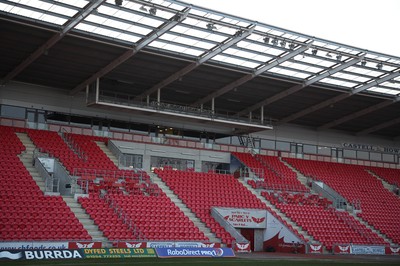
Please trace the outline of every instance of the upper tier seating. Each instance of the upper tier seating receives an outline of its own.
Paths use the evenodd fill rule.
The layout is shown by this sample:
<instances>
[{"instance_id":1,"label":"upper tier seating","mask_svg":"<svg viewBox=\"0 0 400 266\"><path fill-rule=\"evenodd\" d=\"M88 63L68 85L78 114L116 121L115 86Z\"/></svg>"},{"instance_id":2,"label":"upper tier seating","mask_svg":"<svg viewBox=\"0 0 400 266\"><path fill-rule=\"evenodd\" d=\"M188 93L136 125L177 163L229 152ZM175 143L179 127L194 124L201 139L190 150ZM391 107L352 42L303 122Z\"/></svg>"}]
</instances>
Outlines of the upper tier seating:
<instances>
[{"instance_id":1,"label":"upper tier seating","mask_svg":"<svg viewBox=\"0 0 400 266\"><path fill-rule=\"evenodd\" d=\"M369 167L368 169L390 184L400 187L400 169L392 169L377 167Z\"/></svg>"},{"instance_id":2,"label":"upper tier seating","mask_svg":"<svg viewBox=\"0 0 400 266\"><path fill-rule=\"evenodd\" d=\"M330 206L332 203L317 195L313 195L284 193L269 193L263 190L262 195L276 206L297 224L309 233L316 240L324 244L330 251L334 244L348 243L361 244L385 244L384 240L375 233L363 225L348 213L344 211L338 211Z\"/></svg>"},{"instance_id":3,"label":"upper tier seating","mask_svg":"<svg viewBox=\"0 0 400 266\"><path fill-rule=\"evenodd\" d=\"M309 190L307 187L300 183L295 172L294 172L283 163L277 157L262 155L253 155L249 153L233 153L234 156L247 166L257 175L265 181L262 182L251 180L250 179L248 183L254 188L260 187L265 189L272 190L293 191L304 192L308 192Z\"/></svg>"},{"instance_id":4,"label":"upper tier seating","mask_svg":"<svg viewBox=\"0 0 400 266\"><path fill-rule=\"evenodd\" d=\"M344 197L351 203L359 201L361 205L362 212L357 215L394 241L396 243L400 243L400 218L400 199L383 187L381 181L377 179L366 171L363 166L306 160L295 159L291 158L285 158L286 161L305 175L323 182L335 190Z\"/></svg>"},{"instance_id":5,"label":"upper tier seating","mask_svg":"<svg viewBox=\"0 0 400 266\"><path fill-rule=\"evenodd\" d=\"M60 196L45 196L30 175L20 160L17 155L24 151L25 148L16 135L13 128L0 126L0 181L1 185L0 192L0 240L16 241L37 240L87 240L91 239L88 233Z\"/></svg>"}]
</instances>

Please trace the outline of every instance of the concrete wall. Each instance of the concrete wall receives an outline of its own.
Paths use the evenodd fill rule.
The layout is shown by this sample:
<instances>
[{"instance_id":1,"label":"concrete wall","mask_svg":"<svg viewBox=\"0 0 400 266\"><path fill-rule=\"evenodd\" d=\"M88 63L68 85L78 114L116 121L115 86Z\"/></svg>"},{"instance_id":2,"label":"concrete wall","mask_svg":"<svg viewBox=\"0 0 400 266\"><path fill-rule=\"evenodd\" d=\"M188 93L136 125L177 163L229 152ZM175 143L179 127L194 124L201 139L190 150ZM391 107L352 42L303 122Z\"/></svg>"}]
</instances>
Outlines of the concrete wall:
<instances>
[{"instance_id":1,"label":"concrete wall","mask_svg":"<svg viewBox=\"0 0 400 266\"><path fill-rule=\"evenodd\" d=\"M142 143L120 141L114 140L112 142L120 149L122 153L129 154L137 154L143 156L143 169L147 171L150 169L150 159L152 156L161 157L172 158L176 158L190 160L194 160L195 164L195 171L201 171L202 162L205 161L211 162L226 163L230 164L230 153L207 150L202 150L159 145Z\"/></svg>"}]
</instances>

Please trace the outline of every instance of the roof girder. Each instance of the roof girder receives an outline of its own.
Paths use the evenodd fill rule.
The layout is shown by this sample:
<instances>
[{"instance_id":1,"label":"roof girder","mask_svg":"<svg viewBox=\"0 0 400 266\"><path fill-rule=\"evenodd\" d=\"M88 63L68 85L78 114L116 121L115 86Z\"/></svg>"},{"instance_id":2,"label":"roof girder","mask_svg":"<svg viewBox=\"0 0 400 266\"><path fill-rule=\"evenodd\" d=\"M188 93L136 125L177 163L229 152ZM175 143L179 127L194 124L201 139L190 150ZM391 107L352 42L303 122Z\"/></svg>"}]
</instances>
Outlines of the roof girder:
<instances>
[{"instance_id":1,"label":"roof girder","mask_svg":"<svg viewBox=\"0 0 400 266\"><path fill-rule=\"evenodd\" d=\"M166 86L193 70L205 62L221 52L227 49L233 45L244 39L251 34L255 26L256 25L252 25L251 28L239 34L236 34L229 40L216 46L208 51L203 55L195 62L192 63L185 67L148 89L140 95L136 96L134 100L139 100L144 97L153 93L159 89L161 89Z\"/></svg>"},{"instance_id":2,"label":"roof girder","mask_svg":"<svg viewBox=\"0 0 400 266\"><path fill-rule=\"evenodd\" d=\"M398 101L399 101L400 97L398 97L394 100L387 100L369 107L363 109L354 113L342 117L338 119L325 124L317 128L320 129L328 129L344 123L357 118L378 110L388 106Z\"/></svg>"},{"instance_id":3,"label":"roof girder","mask_svg":"<svg viewBox=\"0 0 400 266\"><path fill-rule=\"evenodd\" d=\"M356 133L358 134L355 134L359 136L361 135L365 135L370 133L375 132L381 129L387 128L387 127L395 125L400 123L400 117L393 119L380 124L374 126L363 130Z\"/></svg>"},{"instance_id":4,"label":"roof girder","mask_svg":"<svg viewBox=\"0 0 400 266\"><path fill-rule=\"evenodd\" d=\"M365 57L361 55L361 57L353 59L332 69L328 69L321 74L309 80L305 81L301 84L298 84L286 90L272 96L258 103L239 112L238 115L243 115L247 113L251 112L261 107L261 106L265 106L277 101L298 91L319 81L327 77L347 68L361 61Z\"/></svg>"},{"instance_id":5,"label":"roof girder","mask_svg":"<svg viewBox=\"0 0 400 266\"><path fill-rule=\"evenodd\" d=\"M289 53L282 57L276 57L272 63L267 63L257 69L252 73L246 75L230 83L219 89L213 93L193 103L192 106L199 105L204 103L214 98L222 95L252 79L258 76L268 70L284 62L305 51L311 47L312 41L310 43L299 48Z\"/></svg>"},{"instance_id":6,"label":"roof girder","mask_svg":"<svg viewBox=\"0 0 400 266\"><path fill-rule=\"evenodd\" d=\"M135 47L126 51L122 55L115 59L106 66L104 67L70 91L70 94L73 95L77 93L96 80L96 79L101 77L108 73L118 66L123 63L134 55L142 49L147 45L172 28L185 18L190 10L190 8L186 8L183 12L179 12L168 21L155 30L150 34L139 42Z\"/></svg>"},{"instance_id":7,"label":"roof girder","mask_svg":"<svg viewBox=\"0 0 400 266\"><path fill-rule=\"evenodd\" d=\"M25 69L33 62L41 56L45 51L49 49L53 46L59 41L71 30L78 24L83 20L94 10L99 7L102 3L107 0L97 0L95 1L89 2L87 6L79 13L66 24L59 32L55 34L38 48L28 57L17 66L11 71L2 79L1 84L3 85L10 81L10 80L14 78Z\"/></svg>"},{"instance_id":8,"label":"roof girder","mask_svg":"<svg viewBox=\"0 0 400 266\"><path fill-rule=\"evenodd\" d=\"M398 71L390 74L377 80L375 80L358 88L354 89L348 93L344 93L327 100L318 104L302 110L302 111L293 114L287 117L280 120L279 122L280 124L289 122L303 116L308 114L326 107L334 103L338 102L362 91L387 81L400 75L400 71Z\"/></svg>"}]
</instances>

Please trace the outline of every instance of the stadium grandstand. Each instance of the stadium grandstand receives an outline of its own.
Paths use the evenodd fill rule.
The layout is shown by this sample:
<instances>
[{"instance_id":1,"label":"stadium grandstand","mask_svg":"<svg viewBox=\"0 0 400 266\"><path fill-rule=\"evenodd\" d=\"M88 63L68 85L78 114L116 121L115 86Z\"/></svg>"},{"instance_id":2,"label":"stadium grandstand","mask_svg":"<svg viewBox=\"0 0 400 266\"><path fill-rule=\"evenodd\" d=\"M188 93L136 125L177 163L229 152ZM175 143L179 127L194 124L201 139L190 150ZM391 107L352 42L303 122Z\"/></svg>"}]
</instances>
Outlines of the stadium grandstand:
<instances>
[{"instance_id":1,"label":"stadium grandstand","mask_svg":"<svg viewBox=\"0 0 400 266\"><path fill-rule=\"evenodd\" d=\"M310 253L399 254L400 236L400 58L319 38L174 0L79 0L69 1L27 0L20 1L0 0L0 184L0 249L20 248L28 243L32 247L107 247L130 248L166 246L230 247L237 252L266 251Z\"/></svg>"}]
</instances>

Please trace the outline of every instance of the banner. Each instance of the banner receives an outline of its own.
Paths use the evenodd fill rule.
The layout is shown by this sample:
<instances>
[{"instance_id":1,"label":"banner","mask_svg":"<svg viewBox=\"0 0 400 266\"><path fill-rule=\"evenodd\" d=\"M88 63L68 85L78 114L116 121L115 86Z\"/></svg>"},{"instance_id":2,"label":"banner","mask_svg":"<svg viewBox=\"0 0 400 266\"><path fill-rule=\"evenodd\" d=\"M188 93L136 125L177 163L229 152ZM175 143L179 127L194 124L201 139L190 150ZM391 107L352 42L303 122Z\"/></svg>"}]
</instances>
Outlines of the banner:
<instances>
[{"instance_id":1,"label":"banner","mask_svg":"<svg viewBox=\"0 0 400 266\"><path fill-rule=\"evenodd\" d=\"M211 258L218 257L235 257L235 255L232 249L230 248L155 248L156 252L158 256L158 257L162 258L181 257L207 257Z\"/></svg>"},{"instance_id":2,"label":"banner","mask_svg":"<svg viewBox=\"0 0 400 266\"><path fill-rule=\"evenodd\" d=\"M267 227L264 234L264 238L263 247L264 251L288 252L293 253L305 253L305 246L300 239L281 222L275 217L271 213L267 212Z\"/></svg>"},{"instance_id":3,"label":"banner","mask_svg":"<svg viewBox=\"0 0 400 266\"><path fill-rule=\"evenodd\" d=\"M39 249L43 249L41 250L48 249L68 249L68 242L0 242L0 250L9 250L16 249L20 250Z\"/></svg>"},{"instance_id":4,"label":"banner","mask_svg":"<svg viewBox=\"0 0 400 266\"><path fill-rule=\"evenodd\" d=\"M100 249L82 249L85 258L123 258L144 257L156 257L156 255L154 249L150 248L102 248Z\"/></svg>"},{"instance_id":5,"label":"banner","mask_svg":"<svg viewBox=\"0 0 400 266\"><path fill-rule=\"evenodd\" d=\"M314 254L322 254L323 252L323 248L322 244L309 244L309 253Z\"/></svg>"},{"instance_id":6,"label":"banner","mask_svg":"<svg viewBox=\"0 0 400 266\"><path fill-rule=\"evenodd\" d=\"M145 248L147 247L147 243L145 242L134 242L128 241L130 242L118 242L117 247L120 248Z\"/></svg>"},{"instance_id":7,"label":"banner","mask_svg":"<svg viewBox=\"0 0 400 266\"><path fill-rule=\"evenodd\" d=\"M85 241L82 241L78 242L69 242L68 245L68 249L74 249L91 248L102 248L102 242L93 242Z\"/></svg>"},{"instance_id":8,"label":"banner","mask_svg":"<svg viewBox=\"0 0 400 266\"><path fill-rule=\"evenodd\" d=\"M400 255L400 247L391 247L387 246L386 248L385 246L385 254L390 255Z\"/></svg>"},{"instance_id":9,"label":"banner","mask_svg":"<svg viewBox=\"0 0 400 266\"><path fill-rule=\"evenodd\" d=\"M333 248L334 255L335 254L350 254L351 252L351 246L349 245L335 245Z\"/></svg>"},{"instance_id":10,"label":"banner","mask_svg":"<svg viewBox=\"0 0 400 266\"><path fill-rule=\"evenodd\" d=\"M0 259L19 260L35 260L58 259L83 259L84 257L81 250L54 249L50 249L46 250L25 250L17 251L13 250L5 251L0 251Z\"/></svg>"},{"instance_id":11,"label":"banner","mask_svg":"<svg viewBox=\"0 0 400 266\"><path fill-rule=\"evenodd\" d=\"M235 243L234 246L234 251L237 253L250 253L251 251L251 247L250 243Z\"/></svg>"},{"instance_id":12,"label":"banner","mask_svg":"<svg viewBox=\"0 0 400 266\"><path fill-rule=\"evenodd\" d=\"M221 214L227 222L231 224L233 227L240 228L254 228L258 229L262 228L266 228L266 210L247 209L243 209L221 208L215 208L217 212Z\"/></svg>"},{"instance_id":13,"label":"banner","mask_svg":"<svg viewBox=\"0 0 400 266\"><path fill-rule=\"evenodd\" d=\"M352 245L351 248L351 254L370 255L368 254L375 255L384 255L385 253L385 246L375 246L357 245Z\"/></svg>"},{"instance_id":14,"label":"banner","mask_svg":"<svg viewBox=\"0 0 400 266\"><path fill-rule=\"evenodd\" d=\"M202 247L215 248L219 248L221 247L221 243L217 243L189 242L139 242L129 241L125 241L123 242L118 242L117 247L120 248L145 248L166 247Z\"/></svg>"}]
</instances>

